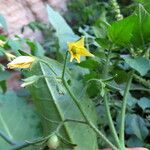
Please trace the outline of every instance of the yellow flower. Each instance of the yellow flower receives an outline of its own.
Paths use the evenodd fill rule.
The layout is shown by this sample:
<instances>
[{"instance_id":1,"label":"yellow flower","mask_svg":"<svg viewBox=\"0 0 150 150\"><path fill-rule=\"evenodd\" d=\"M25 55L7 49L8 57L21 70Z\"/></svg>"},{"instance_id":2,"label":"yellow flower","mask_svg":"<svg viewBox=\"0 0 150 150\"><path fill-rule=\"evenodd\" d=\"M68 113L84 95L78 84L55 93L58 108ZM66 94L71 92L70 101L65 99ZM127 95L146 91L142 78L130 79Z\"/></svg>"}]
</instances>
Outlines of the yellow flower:
<instances>
[{"instance_id":1,"label":"yellow flower","mask_svg":"<svg viewBox=\"0 0 150 150\"><path fill-rule=\"evenodd\" d=\"M30 56L20 56L18 57L8 64L7 63L7 67L11 69L16 68L29 68L31 64L35 61L35 58Z\"/></svg>"},{"instance_id":2,"label":"yellow flower","mask_svg":"<svg viewBox=\"0 0 150 150\"><path fill-rule=\"evenodd\" d=\"M68 42L68 45L69 51L71 55L70 61L71 63L73 59L75 59L79 62L77 63L80 63L80 57L83 56L87 56L94 57L94 55L89 52L84 46L84 37L81 38L81 39L75 42Z\"/></svg>"},{"instance_id":3,"label":"yellow flower","mask_svg":"<svg viewBox=\"0 0 150 150\"><path fill-rule=\"evenodd\" d=\"M2 48L5 44L5 42L1 40L0 41L0 45Z\"/></svg>"},{"instance_id":4,"label":"yellow flower","mask_svg":"<svg viewBox=\"0 0 150 150\"><path fill-rule=\"evenodd\" d=\"M5 54L7 58L8 61L11 61L17 57L10 53L6 52L5 52Z\"/></svg>"}]
</instances>

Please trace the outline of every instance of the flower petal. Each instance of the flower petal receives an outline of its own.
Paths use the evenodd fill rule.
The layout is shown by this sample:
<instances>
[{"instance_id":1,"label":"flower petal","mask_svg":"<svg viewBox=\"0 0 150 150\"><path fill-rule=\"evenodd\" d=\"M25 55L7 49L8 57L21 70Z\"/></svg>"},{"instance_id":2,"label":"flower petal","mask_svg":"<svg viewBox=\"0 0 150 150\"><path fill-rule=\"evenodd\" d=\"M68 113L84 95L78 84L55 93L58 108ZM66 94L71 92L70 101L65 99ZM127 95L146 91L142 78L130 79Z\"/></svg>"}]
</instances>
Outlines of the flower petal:
<instances>
[{"instance_id":1,"label":"flower petal","mask_svg":"<svg viewBox=\"0 0 150 150\"><path fill-rule=\"evenodd\" d=\"M84 37L80 37L82 38L80 39L79 40L75 42L75 45L78 47L84 47Z\"/></svg>"}]
</instances>

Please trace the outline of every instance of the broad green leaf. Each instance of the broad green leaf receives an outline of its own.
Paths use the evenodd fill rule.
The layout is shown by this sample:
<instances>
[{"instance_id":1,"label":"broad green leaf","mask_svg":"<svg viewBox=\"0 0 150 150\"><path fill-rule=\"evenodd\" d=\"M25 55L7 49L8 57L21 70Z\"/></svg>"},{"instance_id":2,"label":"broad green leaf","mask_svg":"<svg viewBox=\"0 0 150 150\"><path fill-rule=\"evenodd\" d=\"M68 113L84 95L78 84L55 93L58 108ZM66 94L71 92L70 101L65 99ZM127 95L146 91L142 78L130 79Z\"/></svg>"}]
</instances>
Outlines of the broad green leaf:
<instances>
[{"instance_id":1,"label":"broad green leaf","mask_svg":"<svg viewBox=\"0 0 150 150\"><path fill-rule=\"evenodd\" d=\"M6 33L7 31L7 24L5 18L4 19L3 15L0 14L0 27L1 25L4 29Z\"/></svg>"},{"instance_id":2,"label":"broad green leaf","mask_svg":"<svg viewBox=\"0 0 150 150\"><path fill-rule=\"evenodd\" d=\"M101 63L93 59L88 59L84 61L83 61L80 63L78 65L84 68L95 69L97 69L99 66L100 64Z\"/></svg>"},{"instance_id":3,"label":"broad green leaf","mask_svg":"<svg viewBox=\"0 0 150 150\"><path fill-rule=\"evenodd\" d=\"M108 29L108 36L110 40L114 43L118 45L124 45L129 44L131 38L134 25L135 21L135 17L134 16L130 16L126 18L119 21L113 22L111 26Z\"/></svg>"},{"instance_id":4,"label":"broad green leaf","mask_svg":"<svg viewBox=\"0 0 150 150\"><path fill-rule=\"evenodd\" d=\"M54 10L49 6L47 4L47 8L48 18L50 23L56 31L56 34L59 40L59 45L61 50L67 50L67 42L70 42L78 40L79 38L78 36L74 34L73 30L71 28L60 14Z\"/></svg>"},{"instance_id":5,"label":"broad green leaf","mask_svg":"<svg viewBox=\"0 0 150 150\"><path fill-rule=\"evenodd\" d=\"M143 46L149 42L150 42L150 32L149 28L150 24L150 13L142 6L144 5L139 4L138 10L137 10L135 14L136 14L135 16L136 18L134 27L133 34L131 41L132 41L133 45L140 47ZM150 4L149 5L150 7Z\"/></svg>"},{"instance_id":6,"label":"broad green leaf","mask_svg":"<svg viewBox=\"0 0 150 150\"><path fill-rule=\"evenodd\" d=\"M126 116L126 130L127 134L133 135L132 134L137 136L140 140L144 140L148 135L149 134L149 130L147 129L145 121L139 116L135 114L130 114Z\"/></svg>"},{"instance_id":7,"label":"broad green leaf","mask_svg":"<svg viewBox=\"0 0 150 150\"><path fill-rule=\"evenodd\" d=\"M147 109L150 109L150 98L148 98L144 97L140 99L137 104L141 107L143 111Z\"/></svg>"},{"instance_id":8,"label":"broad green leaf","mask_svg":"<svg viewBox=\"0 0 150 150\"><path fill-rule=\"evenodd\" d=\"M8 93L2 94L0 96L0 130L10 138L14 141L19 142L21 142L25 140L29 140L34 139L41 136L41 130L39 124L39 119L34 110L31 104L29 104L22 98L17 96L14 92L10 91L6 92ZM0 149L2 149L2 150L10 148L12 146L8 145L0 136ZM34 147L26 148L26 150L36 150L36 146L32 146ZM39 149L39 146L37 146L37 149Z\"/></svg>"},{"instance_id":9,"label":"broad green leaf","mask_svg":"<svg viewBox=\"0 0 150 150\"><path fill-rule=\"evenodd\" d=\"M137 71L143 76L147 74L147 73L150 69L150 60L145 59L147 58L140 57L134 58L126 57L124 58L123 58L128 65Z\"/></svg>"},{"instance_id":10,"label":"broad green leaf","mask_svg":"<svg viewBox=\"0 0 150 150\"><path fill-rule=\"evenodd\" d=\"M29 89L33 97L33 101L41 117L45 135L51 134L53 132L57 129L58 125L57 123L54 123L54 121L60 122L66 119L69 119L84 120L84 119L78 108L74 103L72 99L64 87L60 79L57 79L57 77L61 77L62 71L62 65L53 60L44 57L44 61L46 61L56 73L56 77L55 75L49 67L45 63L41 62L35 62L31 68L29 77L35 75L40 76L47 76L42 78L37 82L37 83L30 86ZM63 137L72 143L78 145L73 149L80 149L93 150L97 149L97 139L95 134L92 129L88 127L89 126L83 124L70 122L66 122L60 133ZM79 100L84 110L88 115L91 120L95 125L96 122L96 117L94 108L91 101L86 97L82 95ZM79 83L74 85L75 82L73 80L70 75L71 74L66 73L66 79L70 80L72 86L77 88L77 93L83 93L80 91L82 91L81 87ZM68 147L68 145L61 143L60 147L58 148L62 149Z\"/></svg>"}]
</instances>

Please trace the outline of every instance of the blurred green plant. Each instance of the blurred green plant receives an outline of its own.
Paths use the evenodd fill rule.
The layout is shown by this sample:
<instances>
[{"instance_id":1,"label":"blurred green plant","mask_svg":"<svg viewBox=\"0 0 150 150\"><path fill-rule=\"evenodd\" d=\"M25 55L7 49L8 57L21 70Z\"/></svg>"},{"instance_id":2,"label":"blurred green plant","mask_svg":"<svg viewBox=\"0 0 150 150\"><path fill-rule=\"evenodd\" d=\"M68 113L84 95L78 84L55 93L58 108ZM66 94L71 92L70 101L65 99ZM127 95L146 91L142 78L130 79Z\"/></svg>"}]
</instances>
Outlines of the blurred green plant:
<instances>
[{"instance_id":1,"label":"blurred green plant","mask_svg":"<svg viewBox=\"0 0 150 150\"><path fill-rule=\"evenodd\" d=\"M0 46L0 54L2 58L6 58L6 52L10 52L17 56L33 56L37 58L35 62L27 69L22 70L22 75L25 79L23 84L28 88L22 92L24 93L29 92L31 98L35 107L38 112L37 120L41 120L43 131L39 132L38 128L33 129L29 128L30 124L34 122L34 126L38 126L39 122L33 121L30 117L34 112L32 107L21 98L15 95L11 96L10 92L7 88L7 79L11 77L11 72L5 68L5 61L0 67L0 85L1 89L0 102L2 108L0 112L1 116L1 121L3 125L0 129L2 143L5 149L7 144L13 150L24 148L32 145L34 150L38 147L48 149L64 149L68 148L83 149L95 149L99 148L110 147L116 150L123 150L127 147L143 147L150 148L149 139L150 135L149 131L150 127L150 47L150 34L149 30L150 18L150 2L146 0L132 2L126 9L120 11L120 8L116 0L105 1L100 1L96 0L92 1L79 0L69 2L68 7L69 10L65 16L71 27L68 24L58 12L54 11L51 7L47 6L49 21L52 26L36 22L31 22L28 26L34 31L38 29L42 31L45 36L45 41L41 44L39 42L21 38L17 36L14 40L1 35L0 37L4 44ZM80 38L77 34L85 36L85 46L96 56L93 58L82 58L80 63L69 63L67 48L67 42L75 42ZM22 125L18 125L16 132L10 133L14 136L13 140L9 135L10 126L14 126L13 122L9 123L9 111L16 113L15 118L10 119L17 123L18 118L25 118L19 124L26 122L27 135L22 135ZM23 116L27 109L26 107L30 107L31 111L27 118ZM132 8L132 13L127 12L130 5ZM24 50L24 45L28 47L29 51ZM27 94L26 99L29 100L29 95ZM14 100L9 102L10 97ZM16 105L12 105L13 101ZM38 136L33 135L38 134Z\"/></svg>"}]
</instances>

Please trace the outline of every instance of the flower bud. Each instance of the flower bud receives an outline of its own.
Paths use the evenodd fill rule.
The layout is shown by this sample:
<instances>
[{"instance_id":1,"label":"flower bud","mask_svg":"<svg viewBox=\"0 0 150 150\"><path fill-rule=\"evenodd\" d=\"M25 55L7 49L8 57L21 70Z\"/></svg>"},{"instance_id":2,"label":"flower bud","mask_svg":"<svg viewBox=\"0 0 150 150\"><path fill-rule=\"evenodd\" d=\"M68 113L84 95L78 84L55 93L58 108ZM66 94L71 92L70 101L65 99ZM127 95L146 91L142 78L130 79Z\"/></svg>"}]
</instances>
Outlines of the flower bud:
<instances>
[{"instance_id":1,"label":"flower bud","mask_svg":"<svg viewBox=\"0 0 150 150\"><path fill-rule=\"evenodd\" d=\"M55 150L59 145L59 143L60 145L59 140L56 134L53 134L49 139L47 142L47 146L51 149Z\"/></svg>"}]
</instances>

